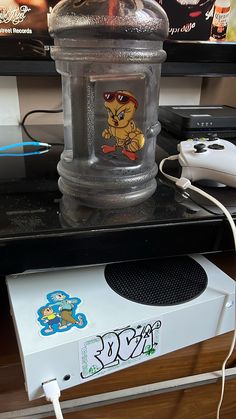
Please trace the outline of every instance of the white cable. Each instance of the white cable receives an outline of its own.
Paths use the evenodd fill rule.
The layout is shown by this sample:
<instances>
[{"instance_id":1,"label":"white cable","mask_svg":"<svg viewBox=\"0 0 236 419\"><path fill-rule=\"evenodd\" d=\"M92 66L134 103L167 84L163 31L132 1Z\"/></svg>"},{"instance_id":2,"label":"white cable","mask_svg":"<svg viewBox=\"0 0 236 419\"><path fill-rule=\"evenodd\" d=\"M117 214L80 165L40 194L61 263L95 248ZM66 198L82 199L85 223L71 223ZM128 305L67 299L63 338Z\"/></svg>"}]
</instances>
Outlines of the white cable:
<instances>
[{"instance_id":1,"label":"white cable","mask_svg":"<svg viewBox=\"0 0 236 419\"><path fill-rule=\"evenodd\" d=\"M220 400L218 404L217 411L217 419L221 418L220 417L220 411L222 404L224 395L225 383L225 370L226 364L233 352L235 346L236 340L236 328L234 331L233 337L229 351L223 363L221 371L222 373L222 380L221 393Z\"/></svg>"},{"instance_id":2,"label":"white cable","mask_svg":"<svg viewBox=\"0 0 236 419\"><path fill-rule=\"evenodd\" d=\"M52 379L54 380L48 381L42 384L45 395L47 401L50 401L53 405L54 410L56 419L63 419L63 415L61 409L59 401L60 395L60 389L58 383L56 379Z\"/></svg>"},{"instance_id":3,"label":"white cable","mask_svg":"<svg viewBox=\"0 0 236 419\"><path fill-rule=\"evenodd\" d=\"M165 158L160 162L159 167L160 172L168 179L174 182L175 184L179 179L173 176L166 174L163 170L164 163L167 161L171 161L178 160L178 155L172 155L174 156L170 156L166 158Z\"/></svg>"},{"instance_id":4,"label":"white cable","mask_svg":"<svg viewBox=\"0 0 236 419\"><path fill-rule=\"evenodd\" d=\"M205 192L199 188L194 186L191 184L190 183L189 189L190 189L200 194L205 197L211 201L217 206L218 206L225 215L229 223L232 230L233 237L234 241L234 246L236 252L236 227L233 219L230 213L225 207L222 203L209 194Z\"/></svg>"},{"instance_id":5,"label":"white cable","mask_svg":"<svg viewBox=\"0 0 236 419\"><path fill-rule=\"evenodd\" d=\"M236 227L233 219L230 213L221 202L209 194L205 192L201 189L197 187L193 186L189 180L183 177L179 178L166 174L163 170L164 163L168 160L169 161L177 160L178 159L178 155L174 155L169 157L162 160L160 164L159 168L162 174L168 179L172 181L176 184L176 186L184 190L186 189L190 189L194 191L203 196L211 201L217 206L218 206L225 215L231 227L233 235L235 249L236 251Z\"/></svg>"},{"instance_id":6,"label":"white cable","mask_svg":"<svg viewBox=\"0 0 236 419\"><path fill-rule=\"evenodd\" d=\"M230 225L232 231L234 242L234 247L236 252L236 227L233 219L231 215L224 205L212 196L201 189L197 187L193 186L189 180L183 177L179 178L166 174L163 170L164 163L168 160L178 160L178 155L174 155L169 157L162 160L159 166L160 172L168 179L175 183L177 187L178 187L184 190L186 189L190 189L194 191L208 199L212 202L219 207L226 217ZM236 342L236 317L235 319L235 327L233 336L230 348L226 357L222 365L221 373L222 377L221 394L217 409L216 419L220 419L220 411L222 404L224 395L225 385L225 369L227 362L231 356L233 352Z\"/></svg>"},{"instance_id":7,"label":"white cable","mask_svg":"<svg viewBox=\"0 0 236 419\"><path fill-rule=\"evenodd\" d=\"M52 399L52 402L56 418L57 419L63 419L62 411L61 410L60 403L58 398L54 398L56 399Z\"/></svg>"}]
</instances>

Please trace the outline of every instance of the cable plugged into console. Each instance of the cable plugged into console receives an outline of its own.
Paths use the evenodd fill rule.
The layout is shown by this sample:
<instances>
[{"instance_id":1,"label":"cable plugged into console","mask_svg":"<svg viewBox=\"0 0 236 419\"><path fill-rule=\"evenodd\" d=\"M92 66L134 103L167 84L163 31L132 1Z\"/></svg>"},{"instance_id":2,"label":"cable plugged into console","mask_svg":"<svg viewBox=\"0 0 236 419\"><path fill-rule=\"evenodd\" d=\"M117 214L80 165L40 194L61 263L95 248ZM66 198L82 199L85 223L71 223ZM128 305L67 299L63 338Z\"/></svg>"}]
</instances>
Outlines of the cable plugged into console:
<instances>
[{"instance_id":1,"label":"cable plugged into console","mask_svg":"<svg viewBox=\"0 0 236 419\"><path fill-rule=\"evenodd\" d=\"M56 419L63 419L63 415L61 409L59 400L61 392L58 383L56 379L55 379L42 383L43 390L47 401L51 402L53 405L54 410Z\"/></svg>"}]
</instances>

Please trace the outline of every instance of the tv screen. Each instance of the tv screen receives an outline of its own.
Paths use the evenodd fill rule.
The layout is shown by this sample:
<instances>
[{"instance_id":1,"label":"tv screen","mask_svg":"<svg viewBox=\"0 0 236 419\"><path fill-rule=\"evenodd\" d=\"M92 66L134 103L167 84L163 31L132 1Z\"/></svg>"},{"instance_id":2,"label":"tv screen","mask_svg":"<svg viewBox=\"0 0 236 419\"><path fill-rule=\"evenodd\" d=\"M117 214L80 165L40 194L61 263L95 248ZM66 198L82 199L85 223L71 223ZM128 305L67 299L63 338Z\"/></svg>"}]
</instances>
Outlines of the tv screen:
<instances>
[{"instance_id":1,"label":"tv screen","mask_svg":"<svg viewBox=\"0 0 236 419\"><path fill-rule=\"evenodd\" d=\"M168 40L165 44L169 61L198 62L232 62L236 63L236 0L157 0L167 13L170 23Z\"/></svg>"},{"instance_id":2,"label":"tv screen","mask_svg":"<svg viewBox=\"0 0 236 419\"><path fill-rule=\"evenodd\" d=\"M186 41L191 41L232 42L236 41L236 0L157 0L160 5L164 8L168 16L170 25L169 32L169 40Z\"/></svg>"},{"instance_id":3,"label":"tv screen","mask_svg":"<svg viewBox=\"0 0 236 419\"><path fill-rule=\"evenodd\" d=\"M26 58L49 59L49 46L52 42L48 32L48 17L51 9L58 2L55 0L0 0L0 58L8 58L12 59L21 58L28 59Z\"/></svg>"},{"instance_id":4,"label":"tv screen","mask_svg":"<svg viewBox=\"0 0 236 419\"><path fill-rule=\"evenodd\" d=\"M163 66L173 63L231 63L230 71L236 73L232 63L236 63L236 0L156 0L164 9L168 16L170 24L169 37L163 46L167 53L167 63ZM36 63L34 67L38 73L43 72L42 62L50 63L52 73L56 73L54 65L50 57L50 46L53 42L48 32L48 18L51 10L59 0L0 0L0 61L0 74L4 73L4 59L8 64L13 60ZM17 68L14 63L11 74L17 73ZM30 73L30 67L24 64L24 68ZM207 68L201 70L207 74ZM218 66L218 73L222 68ZM172 65L171 71L175 70Z\"/></svg>"}]
</instances>

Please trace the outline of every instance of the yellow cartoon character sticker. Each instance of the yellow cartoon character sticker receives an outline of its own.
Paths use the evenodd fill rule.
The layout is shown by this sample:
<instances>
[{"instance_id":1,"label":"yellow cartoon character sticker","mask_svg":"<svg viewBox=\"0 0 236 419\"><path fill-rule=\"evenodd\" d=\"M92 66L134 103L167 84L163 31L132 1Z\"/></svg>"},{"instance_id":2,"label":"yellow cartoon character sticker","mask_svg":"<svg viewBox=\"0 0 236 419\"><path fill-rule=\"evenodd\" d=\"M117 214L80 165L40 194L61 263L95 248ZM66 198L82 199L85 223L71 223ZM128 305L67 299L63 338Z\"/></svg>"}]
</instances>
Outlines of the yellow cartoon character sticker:
<instances>
[{"instance_id":1,"label":"yellow cartoon character sticker","mask_svg":"<svg viewBox=\"0 0 236 419\"><path fill-rule=\"evenodd\" d=\"M107 140L114 138L116 143L113 145L103 145L102 149L104 153L110 153L116 151L117 147L121 149L123 154L129 159L134 161L138 158L136 152L142 149L145 143L145 138L143 133L136 125L133 118L137 108L138 108L138 102L134 95L131 92L123 90L119 90L114 92L105 92L103 96L105 101L105 107L108 113L108 128L105 129L102 134L103 138Z\"/></svg>"}]
</instances>

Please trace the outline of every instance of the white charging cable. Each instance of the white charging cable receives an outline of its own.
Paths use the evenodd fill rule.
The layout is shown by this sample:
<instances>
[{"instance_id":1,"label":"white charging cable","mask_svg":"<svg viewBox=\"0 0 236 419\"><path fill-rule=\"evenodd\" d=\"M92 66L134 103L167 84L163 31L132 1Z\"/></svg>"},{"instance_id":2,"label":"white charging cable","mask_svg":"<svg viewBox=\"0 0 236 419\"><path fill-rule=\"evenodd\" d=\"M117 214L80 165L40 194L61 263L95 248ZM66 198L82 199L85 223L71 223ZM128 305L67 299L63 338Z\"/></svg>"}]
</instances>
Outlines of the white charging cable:
<instances>
[{"instance_id":1,"label":"white charging cable","mask_svg":"<svg viewBox=\"0 0 236 419\"><path fill-rule=\"evenodd\" d=\"M174 155L166 158L161 161L159 167L160 171L163 175L165 177L169 180L175 183L175 185L183 190L189 189L203 196L212 202L219 207L226 217L230 225L232 231L234 242L234 247L236 252L236 227L233 218L229 212L222 203L209 194L197 187L193 186L189 180L183 177L179 178L167 174L163 171L163 167L166 161L178 160L178 155ZM230 348L226 357L222 365L222 379L221 394L220 399L218 405L216 418L220 419L220 411L222 404L224 395L225 383L225 370L227 362L231 356L233 352L236 342L236 317L235 320L235 327Z\"/></svg>"},{"instance_id":2,"label":"white charging cable","mask_svg":"<svg viewBox=\"0 0 236 419\"><path fill-rule=\"evenodd\" d=\"M47 401L51 402L53 405L54 410L56 419L63 419L63 415L61 409L59 400L60 396L60 389L58 383L56 379L53 379L42 384L45 395Z\"/></svg>"}]
</instances>

